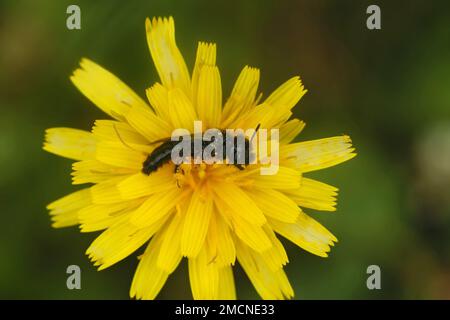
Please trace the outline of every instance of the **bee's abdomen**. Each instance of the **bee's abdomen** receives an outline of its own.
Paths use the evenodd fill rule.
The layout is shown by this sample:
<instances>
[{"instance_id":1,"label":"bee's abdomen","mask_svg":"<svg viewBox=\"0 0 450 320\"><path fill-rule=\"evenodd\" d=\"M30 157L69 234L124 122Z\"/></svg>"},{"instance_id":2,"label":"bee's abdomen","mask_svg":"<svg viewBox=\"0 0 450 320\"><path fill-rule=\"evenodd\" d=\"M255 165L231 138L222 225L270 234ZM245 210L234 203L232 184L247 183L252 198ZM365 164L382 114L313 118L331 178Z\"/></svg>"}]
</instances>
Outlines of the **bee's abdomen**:
<instances>
[{"instance_id":1,"label":"bee's abdomen","mask_svg":"<svg viewBox=\"0 0 450 320\"><path fill-rule=\"evenodd\" d=\"M172 141L167 141L152 151L144 162L143 165L142 172L147 175L148 175L155 171L163 165L171 160L171 153L173 145Z\"/></svg>"}]
</instances>

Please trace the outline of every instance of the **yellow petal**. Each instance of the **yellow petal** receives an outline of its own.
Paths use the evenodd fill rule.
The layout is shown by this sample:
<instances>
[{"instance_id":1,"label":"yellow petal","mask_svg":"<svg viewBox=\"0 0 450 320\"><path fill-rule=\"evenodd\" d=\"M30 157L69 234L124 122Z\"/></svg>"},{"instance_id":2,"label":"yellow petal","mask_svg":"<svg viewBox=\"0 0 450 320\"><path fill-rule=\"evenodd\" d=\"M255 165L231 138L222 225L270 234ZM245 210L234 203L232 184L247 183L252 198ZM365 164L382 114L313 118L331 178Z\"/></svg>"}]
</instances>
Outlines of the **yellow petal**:
<instances>
[{"instance_id":1,"label":"yellow petal","mask_svg":"<svg viewBox=\"0 0 450 320\"><path fill-rule=\"evenodd\" d=\"M276 90L261 104L252 109L243 116L237 119L233 124L237 127L253 128L260 124L261 128L278 128L289 119L292 114L291 110L299 100L306 92L303 87L299 78L295 77L286 82Z\"/></svg>"},{"instance_id":2,"label":"yellow petal","mask_svg":"<svg viewBox=\"0 0 450 320\"><path fill-rule=\"evenodd\" d=\"M325 228L318 222L302 212L295 224L284 223L274 219L269 219L269 223L274 230L281 235L302 248L307 251L322 257L327 257L330 250L330 248L337 239Z\"/></svg>"},{"instance_id":3,"label":"yellow petal","mask_svg":"<svg viewBox=\"0 0 450 320\"><path fill-rule=\"evenodd\" d=\"M219 270L219 280L218 299L223 300L236 300L236 293L234 280L233 271L231 266L224 266L226 267L221 267Z\"/></svg>"},{"instance_id":4,"label":"yellow petal","mask_svg":"<svg viewBox=\"0 0 450 320\"><path fill-rule=\"evenodd\" d=\"M136 171L140 171L143 167L143 163L147 157L147 153L133 149L129 145L125 145L121 142L107 141L104 140L97 143L96 154L95 156L97 160L106 164L117 167L131 169Z\"/></svg>"},{"instance_id":5,"label":"yellow petal","mask_svg":"<svg viewBox=\"0 0 450 320\"><path fill-rule=\"evenodd\" d=\"M266 300L275 300L288 298L288 299L294 296L292 288L282 268L276 271L272 271L263 260L261 255L254 252L244 244L239 241L236 243L237 253L237 259L251 281L259 295Z\"/></svg>"},{"instance_id":6,"label":"yellow petal","mask_svg":"<svg viewBox=\"0 0 450 320\"><path fill-rule=\"evenodd\" d=\"M120 193L118 188L118 184L123 181L127 177L119 176L102 182L95 185L90 188L92 199L92 203L97 204L108 204L115 203L123 201L121 197L121 193Z\"/></svg>"},{"instance_id":7,"label":"yellow petal","mask_svg":"<svg viewBox=\"0 0 450 320\"><path fill-rule=\"evenodd\" d=\"M159 83L155 83L154 85L146 90L147 97L151 105L155 111L158 116L163 119L167 122L170 122L169 108L168 99L168 90L163 86Z\"/></svg>"},{"instance_id":8,"label":"yellow petal","mask_svg":"<svg viewBox=\"0 0 450 320\"><path fill-rule=\"evenodd\" d=\"M169 90L168 96L169 106L169 111L172 125L174 129L186 129L193 133L193 125L195 120L197 120L197 116L191 101L188 98L180 89Z\"/></svg>"},{"instance_id":9,"label":"yellow petal","mask_svg":"<svg viewBox=\"0 0 450 320\"><path fill-rule=\"evenodd\" d=\"M302 178L301 185L299 189L286 190L286 195L292 199L299 206L318 210L327 211L335 211L336 202L336 198L338 189L334 187L318 181L311 179L306 178Z\"/></svg>"},{"instance_id":10,"label":"yellow petal","mask_svg":"<svg viewBox=\"0 0 450 320\"><path fill-rule=\"evenodd\" d=\"M257 226L248 222L237 215L234 215L233 218L234 232L244 243L257 252L264 252L272 247L272 243L265 232L261 226Z\"/></svg>"},{"instance_id":11,"label":"yellow petal","mask_svg":"<svg viewBox=\"0 0 450 320\"><path fill-rule=\"evenodd\" d=\"M325 168L339 164L352 158L356 155L352 146L350 136L340 136L302 142L286 145L280 147L280 155L282 155L281 163L284 163L285 165L292 166L303 172L308 172Z\"/></svg>"},{"instance_id":12,"label":"yellow petal","mask_svg":"<svg viewBox=\"0 0 450 320\"><path fill-rule=\"evenodd\" d=\"M138 299L155 299L168 278L169 273L161 269L157 265L157 258L161 250L161 245L164 238L164 232L158 232L151 240L140 261L134 276L130 290L130 297Z\"/></svg>"},{"instance_id":13,"label":"yellow petal","mask_svg":"<svg viewBox=\"0 0 450 320\"><path fill-rule=\"evenodd\" d=\"M127 221L127 219L121 219L115 224L102 233L100 236L95 239L87 250L86 253L94 263L95 266L99 266L98 270L102 270L112 265L125 258L135 251L151 238L153 234L159 230L167 219L167 216L151 225L145 228L139 228ZM126 216L122 218L127 218Z\"/></svg>"},{"instance_id":14,"label":"yellow petal","mask_svg":"<svg viewBox=\"0 0 450 320\"><path fill-rule=\"evenodd\" d=\"M256 128L258 125L262 128L266 129L270 129L275 126L277 129L279 124L280 112L273 107L265 103L263 103L251 109L244 114L236 118L230 125L232 127L247 129L252 128Z\"/></svg>"},{"instance_id":15,"label":"yellow petal","mask_svg":"<svg viewBox=\"0 0 450 320\"><path fill-rule=\"evenodd\" d=\"M155 18L151 21L147 17L146 22L146 27L147 41L152 58L163 85L167 88L179 88L183 90L186 95L190 96L191 92L189 73L183 58L176 44L175 37L175 29L173 17L167 18Z\"/></svg>"},{"instance_id":16,"label":"yellow petal","mask_svg":"<svg viewBox=\"0 0 450 320\"><path fill-rule=\"evenodd\" d=\"M204 190L198 188L192 195L186 214L181 240L181 251L183 256L192 257L196 257L202 247L206 237L212 212L213 202L211 197L204 194Z\"/></svg>"},{"instance_id":17,"label":"yellow petal","mask_svg":"<svg viewBox=\"0 0 450 320\"><path fill-rule=\"evenodd\" d=\"M92 127L92 132L95 137L100 140L105 140L117 142L121 142L122 144L131 146L140 145L145 145L149 142L146 138L141 135L133 128L127 123L113 120L96 120L93 129Z\"/></svg>"},{"instance_id":18,"label":"yellow petal","mask_svg":"<svg viewBox=\"0 0 450 320\"><path fill-rule=\"evenodd\" d=\"M192 76L192 90L193 104L197 106L197 95L199 83L200 70L201 70L203 66L207 65L208 66L215 66L216 62L216 44L212 43L199 42L198 45L195 64Z\"/></svg>"},{"instance_id":19,"label":"yellow petal","mask_svg":"<svg viewBox=\"0 0 450 320\"><path fill-rule=\"evenodd\" d=\"M149 107L145 108L138 107L134 107L129 109L125 116L126 120L132 127L149 141L152 142L158 140L162 138L169 138L172 131L169 124L161 118L158 117Z\"/></svg>"},{"instance_id":20,"label":"yellow petal","mask_svg":"<svg viewBox=\"0 0 450 320\"><path fill-rule=\"evenodd\" d=\"M281 126L280 129L279 143L282 144L287 144L291 142L299 135L305 126L304 122L297 119L292 119Z\"/></svg>"},{"instance_id":21,"label":"yellow petal","mask_svg":"<svg viewBox=\"0 0 450 320\"><path fill-rule=\"evenodd\" d=\"M96 204L92 204L78 211L78 217L80 225L81 232L88 232L99 231L107 228L114 224L125 215L128 215L135 210L140 203L142 203L142 200L137 201L136 200L132 201L125 201L114 204L104 204L100 205Z\"/></svg>"},{"instance_id":22,"label":"yellow petal","mask_svg":"<svg viewBox=\"0 0 450 320\"><path fill-rule=\"evenodd\" d=\"M301 82L300 78L297 76L290 79L284 83L273 92L265 101L268 104L275 107L281 113L288 111L294 107L305 93L307 92Z\"/></svg>"},{"instance_id":23,"label":"yellow petal","mask_svg":"<svg viewBox=\"0 0 450 320\"><path fill-rule=\"evenodd\" d=\"M224 106L223 113L223 127L228 127L236 118L249 110L253 106L258 88L260 73L259 69L245 66L241 72L235 84L231 94Z\"/></svg>"},{"instance_id":24,"label":"yellow petal","mask_svg":"<svg viewBox=\"0 0 450 320\"><path fill-rule=\"evenodd\" d=\"M143 108L148 107L144 101L126 85L119 79L111 73L88 59L82 59L80 63L81 68L75 70L70 79L79 90L100 109L109 115L117 119L123 119L124 115L130 108L135 106Z\"/></svg>"},{"instance_id":25,"label":"yellow petal","mask_svg":"<svg viewBox=\"0 0 450 320\"><path fill-rule=\"evenodd\" d=\"M173 177L173 170L170 166L160 168L158 171L152 173L148 176L140 172L130 176L123 180L117 187L120 193L120 198L127 199L133 199L153 194L159 191L164 191L173 188L176 183Z\"/></svg>"},{"instance_id":26,"label":"yellow petal","mask_svg":"<svg viewBox=\"0 0 450 320\"><path fill-rule=\"evenodd\" d=\"M259 171L251 177L254 179L254 184L260 188L269 188L281 190L296 189L300 187L301 173L294 169L286 167L280 166L277 173L274 175L260 175Z\"/></svg>"},{"instance_id":27,"label":"yellow petal","mask_svg":"<svg viewBox=\"0 0 450 320\"><path fill-rule=\"evenodd\" d=\"M217 267L215 263L211 263L208 260L206 249L204 246L203 248L195 258L189 258L188 262L189 270L189 274L192 294L194 299L200 300L218 299L219 279L219 272Z\"/></svg>"},{"instance_id":28,"label":"yellow petal","mask_svg":"<svg viewBox=\"0 0 450 320\"><path fill-rule=\"evenodd\" d=\"M217 128L220 124L222 109L222 94L220 74L217 66L212 66L206 65L201 68L198 82L197 105L197 110L199 118L204 122L204 127L209 128Z\"/></svg>"},{"instance_id":29,"label":"yellow petal","mask_svg":"<svg viewBox=\"0 0 450 320\"><path fill-rule=\"evenodd\" d=\"M296 203L287 196L280 192L273 189L258 189L254 188L246 192L261 209L266 216L285 222L294 223L296 220L300 211L300 210Z\"/></svg>"},{"instance_id":30,"label":"yellow petal","mask_svg":"<svg viewBox=\"0 0 450 320\"><path fill-rule=\"evenodd\" d=\"M208 234L208 243L211 243L210 237L214 237L216 246L215 251L216 249L215 255L216 254L215 260L217 264L223 266L230 265L234 265L236 257L236 253L233 239L231 233L230 229L228 226L218 214L214 214L214 219L210 219L214 222L214 227L210 227Z\"/></svg>"},{"instance_id":31,"label":"yellow petal","mask_svg":"<svg viewBox=\"0 0 450 320\"><path fill-rule=\"evenodd\" d=\"M172 273L178 265L182 257L180 244L184 221L184 217L179 211L172 219L167 227L162 241L161 248L156 261L158 268L168 273Z\"/></svg>"},{"instance_id":32,"label":"yellow petal","mask_svg":"<svg viewBox=\"0 0 450 320\"><path fill-rule=\"evenodd\" d=\"M87 188L75 192L65 196L49 204L47 208L50 212L51 218L53 222L52 226L56 228L71 226L75 225L79 223L78 216L78 211L83 208L91 204L90 190Z\"/></svg>"},{"instance_id":33,"label":"yellow petal","mask_svg":"<svg viewBox=\"0 0 450 320\"><path fill-rule=\"evenodd\" d=\"M261 210L247 194L240 188L234 184L230 183L222 182L213 190L216 196L216 204L220 210L221 205L221 201L232 210L235 214L240 216L251 224L258 226L262 226L267 220Z\"/></svg>"},{"instance_id":34,"label":"yellow petal","mask_svg":"<svg viewBox=\"0 0 450 320\"><path fill-rule=\"evenodd\" d=\"M173 211L175 207L178 202L181 195L181 190L174 185L172 188L164 192L159 192L152 195L148 197L140 207L131 215L130 219L130 223L131 223L142 228L147 226L153 224L160 219L166 216Z\"/></svg>"},{"instance_id":35,"label":"yellow petal","mask_svg":"<svg viewBox=\"0 0 450 320\"><path fill-rule=\"evenodd\" d=\"M207 248L207 258L212 264L212 262L217 263L218 257L218 253L217 246L218 248L217 225L217 219L219 215L215 212L213 212L210 219L207 234L205 241Z\"/></svg>"},{"instance_id":36,"label":"yellow petal","mask_svg":"<svg viewBox=\"0 0 450 320\"><path fill-rule=\"evenodd\" d=\"M114 167L96 160L84 160L73 163L72 167L73 171L71 175L72 175L72 183L74 184L95 183L99 183L119 176L128 175L132 174L135 170L123 168Z\"/></svg>"},{"instance_id":37,"label":"yellow petal","mask_svg":"<svg viewBox=\"0 0 450 320\"><path fill-rule=\"evenodd\" d=\"M269 225L265 224L263 228L266 234L271 241L272 245L269 249L261 253L261 257L265 263L272 271L276 271L280 269L288 263L288 259L287 254L282 244L277 237Z\"/></svg>"},{"instance_id":38,"label":"yellow petal","mask_svg":"<svg viewBox=\"0 0 450 320\"><path fill-rule=\"evenodd\" d=\"M93 159L95 155L96 145L96 140L93 135L89 132L81 130L69 128L51 128L46 130L45 139L43 149L51 153L74 160Z\"/></svg>"}]
</instances>

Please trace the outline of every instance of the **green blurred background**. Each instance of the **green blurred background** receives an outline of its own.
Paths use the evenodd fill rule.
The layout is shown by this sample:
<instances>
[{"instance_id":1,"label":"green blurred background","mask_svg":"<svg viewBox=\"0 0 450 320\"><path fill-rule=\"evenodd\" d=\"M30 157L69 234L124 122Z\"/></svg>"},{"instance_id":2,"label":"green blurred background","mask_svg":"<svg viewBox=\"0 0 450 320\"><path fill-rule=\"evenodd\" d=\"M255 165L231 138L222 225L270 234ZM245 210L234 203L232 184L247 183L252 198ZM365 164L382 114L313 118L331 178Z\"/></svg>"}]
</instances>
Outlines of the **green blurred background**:
<instances>
[{"instance_id":1,"label":"green blurred background","mask_svg":"<svg viewBox=\"0 0 450 320\"><path fill-rule=\"evenodd\" d=\"M309 254L284 241L291 261L286 269L298 299L450 299L450 1L212 1L208 0L186 1L11 1L0 0L0 187L2 223L0 234L0 298L17 299L127 299L132 277L137 264L136 254L105 271L97 272L83 253L97 234L79 234L77 227L53 230L44 205L78 188L70 185L71 162L41 151L44 128L59 126L89 129L95 119L106 118L69 82L69 75L76 67L81 57L89 57L114 73L143 96L145 89L158 79L150 58L145 39L144 22L145 16L174 15L176 22L177 42L191 68L198 40L218 42L218 64L221 70L226 96L241 68L246 64L262 68L261 90L266 94L293 75L300 75L309 91L296 109L296 116L306 121L307 127L298 139L305 140L350 133L359 156L347 163L311 175L340 188L337 213L308 212L328 227L339 239L329 258L323 259ZM186 267L184 262L166 284L158 298L191 298ZM366 28L366 9L369 4L379 4L382 11L382 30L371 31ZM235 268L239 299L259 298L242 270ZM66 267L73 263L82 268L82 290L66 289ZM81 8L82 29L70 31L66 27L66 7L77 3ZM368 290L366 268L372 264L380 265L382 273L382 290Z\"/></svg>"}]
</instances>

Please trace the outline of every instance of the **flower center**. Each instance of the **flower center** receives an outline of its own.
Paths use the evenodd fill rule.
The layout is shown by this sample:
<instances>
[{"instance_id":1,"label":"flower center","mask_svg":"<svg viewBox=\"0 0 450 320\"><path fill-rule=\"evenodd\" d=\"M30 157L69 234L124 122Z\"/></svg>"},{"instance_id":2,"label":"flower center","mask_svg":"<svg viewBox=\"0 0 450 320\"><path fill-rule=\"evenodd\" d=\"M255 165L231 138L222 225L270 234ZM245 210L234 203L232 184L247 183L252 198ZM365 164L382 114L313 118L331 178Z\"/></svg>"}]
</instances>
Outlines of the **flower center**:
<instances>
[{"instance_id":1,"label":"flower center","mask_svg":"<svg viewBox=\"0 0 450 320\"><path fill-rule=\"evenodd\" d=\"M197 164L185 163L181 164L176 170L175 175L176 180L179 187L189 186L193 189L195 189L202 185L206 180L209 175L211 175L211 170L214 165L208 165L203 162L201 164Z\"/></svg>"},{"instance_id":2,"label":"flower center","mask_svg":"<svg viewBox=\"0 0 450 320\"><path fill-rule=\"evenodd\" d=\"M223 181L241 186L252 186L254 182L252 175L260 171L258 167L244 171L238 170L234 165L218 164L208 164L203 162L200 164L182 163L177 169L174 175L178 187L188 187L195 189L202 187L205 183L218 182Z\"/></svg>"}]
</instances>

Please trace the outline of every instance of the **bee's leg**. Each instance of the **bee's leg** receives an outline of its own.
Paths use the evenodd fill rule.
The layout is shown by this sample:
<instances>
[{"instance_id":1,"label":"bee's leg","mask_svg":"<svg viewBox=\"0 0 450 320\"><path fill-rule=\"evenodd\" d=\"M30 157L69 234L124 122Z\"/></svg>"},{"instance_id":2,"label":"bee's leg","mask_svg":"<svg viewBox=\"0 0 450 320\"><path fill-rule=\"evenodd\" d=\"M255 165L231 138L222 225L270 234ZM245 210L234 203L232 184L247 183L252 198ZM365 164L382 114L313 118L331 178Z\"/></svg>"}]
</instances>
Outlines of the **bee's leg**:
<instances>
[{"instance_id":1,"label":"bee's leg","mask_svg":"<svg viewBox=\"0 0 450 320\"><path fill-rule=\"evenodd\" d=\"M243 170L246 168L241 164L234 164L234 166L238 168L239 170Z\"/></svg>"},{"instance_id":2,"label":"bee's leg","mask_svg":"<svg viewBox=\"0 0 450 320\"><path fill-rule=\"evenodd\" d=\"M179 183L180 176L180 172L179 174L180 168L180 164L175 164L174 168L174 172L176 179L176 183L178 188L181 188L180 181Z\"/></svg>"}]
</instances>

